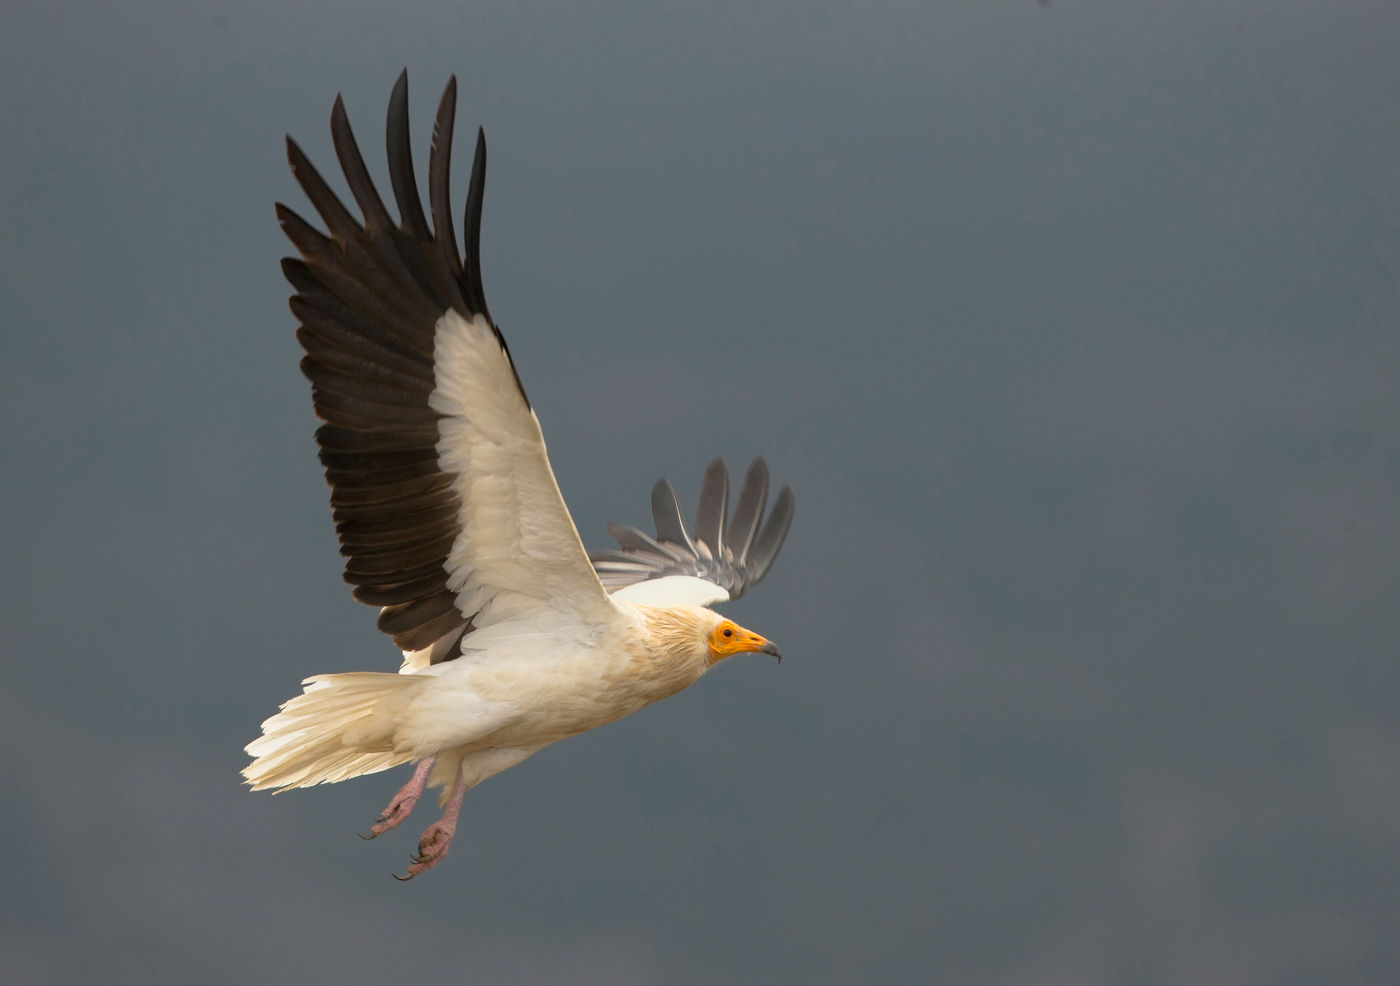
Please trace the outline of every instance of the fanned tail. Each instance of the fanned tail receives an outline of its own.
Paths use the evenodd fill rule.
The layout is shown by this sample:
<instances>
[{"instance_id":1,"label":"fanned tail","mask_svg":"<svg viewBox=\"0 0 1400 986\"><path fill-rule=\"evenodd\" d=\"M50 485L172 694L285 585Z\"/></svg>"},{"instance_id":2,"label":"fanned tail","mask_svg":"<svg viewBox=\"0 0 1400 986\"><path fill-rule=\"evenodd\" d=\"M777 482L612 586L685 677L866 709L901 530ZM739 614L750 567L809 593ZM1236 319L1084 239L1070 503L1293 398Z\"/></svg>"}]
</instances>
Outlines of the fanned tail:
<instances>
[{"instance_id":1,"label":"fanned tail","mask_svg":"<svg viewBox=\"0 0 1400 986\"><path fill-rule=\"evenodd\" d=\"M414 760L412 754L395 749L394 735L424 680L416 676L373 672L354 672L310 677L304 681L304 692L282 704L280 712L262 723L263 734L244 749L254 760L241 773L253 790L273 788L280 790L341 781L353 777L380 771Z\"/></svg>"}]
</instances>

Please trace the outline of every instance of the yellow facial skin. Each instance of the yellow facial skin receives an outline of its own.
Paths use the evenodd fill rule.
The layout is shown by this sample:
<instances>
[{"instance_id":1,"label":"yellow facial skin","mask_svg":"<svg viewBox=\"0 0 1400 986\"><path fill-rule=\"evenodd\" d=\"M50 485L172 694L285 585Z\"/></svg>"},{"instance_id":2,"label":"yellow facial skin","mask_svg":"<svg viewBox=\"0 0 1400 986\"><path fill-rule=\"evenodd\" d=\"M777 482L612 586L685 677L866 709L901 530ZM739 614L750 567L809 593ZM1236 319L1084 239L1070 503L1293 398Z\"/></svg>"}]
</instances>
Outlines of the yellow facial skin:
<instances>
[{"instance_id":1,"label":"yellow facial skin","mask_svg":"<svg viewBox=\"0 0 1400 986\"><path fill-rule=\"evenodd\" d=\"M781 661L781 655L776 645L762 636L741 627L729 620L722 620L709 636L708 644L711 655L711 664L738 653L752 652L771 654Z\"/></svg>"}]
</instances>

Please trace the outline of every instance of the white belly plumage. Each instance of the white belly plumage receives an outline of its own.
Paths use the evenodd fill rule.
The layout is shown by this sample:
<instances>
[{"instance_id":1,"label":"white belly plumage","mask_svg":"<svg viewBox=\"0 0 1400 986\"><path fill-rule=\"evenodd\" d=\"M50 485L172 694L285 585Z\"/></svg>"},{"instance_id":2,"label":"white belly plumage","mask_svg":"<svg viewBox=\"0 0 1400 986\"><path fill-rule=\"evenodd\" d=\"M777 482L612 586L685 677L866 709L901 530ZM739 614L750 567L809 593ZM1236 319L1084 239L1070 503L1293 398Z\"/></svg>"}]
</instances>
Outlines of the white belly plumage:
<instances>
[{"instance_id":1,"label":"white belly plumage","mask_svg":"<svg viewBox=\"0 0 1400 986\"><path fill-rule=\"evenodd\" d=\"M659 696L627 674L629 658L595 650L539 656L465 652L461 658L408 677L436 678L431 687L425 687L410 701L394 738L394 746L417 759L448 748L521 747L537 748L628 715Z\"/></svg>"}]
</instances>

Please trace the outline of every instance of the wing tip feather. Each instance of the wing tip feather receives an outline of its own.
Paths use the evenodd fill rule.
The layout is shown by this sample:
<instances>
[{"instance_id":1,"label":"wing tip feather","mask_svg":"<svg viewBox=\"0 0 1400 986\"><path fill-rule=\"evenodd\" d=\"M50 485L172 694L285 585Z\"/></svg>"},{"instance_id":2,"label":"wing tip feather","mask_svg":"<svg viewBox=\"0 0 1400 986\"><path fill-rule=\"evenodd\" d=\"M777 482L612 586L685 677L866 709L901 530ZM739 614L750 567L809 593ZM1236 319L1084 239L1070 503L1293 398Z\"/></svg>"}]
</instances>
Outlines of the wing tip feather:
<instances>
[{"instance_id":1,"label":"wing tip feather","mask_svg":"<svg viewBox=\"0 0 1400 986\"><path fill-rule=\"evenodd\" d=\"M611 592L628 585L674 575L690 575L713 583L735 600L764 577L785 540L792 521L795 499L791 487L785 485L765 518L769 473L767 460L761 455L750 462L741 491L731 513L728 509L729 473L723 458L715 458L707 467L702 482L694 533L687 530L675 489L664 476L652 486L651 501L657 535L654 541L640 531L622 524L608 524L608 531L619 541L619 550L593 554L595 565Z\"/></svg>"}]
</instances>

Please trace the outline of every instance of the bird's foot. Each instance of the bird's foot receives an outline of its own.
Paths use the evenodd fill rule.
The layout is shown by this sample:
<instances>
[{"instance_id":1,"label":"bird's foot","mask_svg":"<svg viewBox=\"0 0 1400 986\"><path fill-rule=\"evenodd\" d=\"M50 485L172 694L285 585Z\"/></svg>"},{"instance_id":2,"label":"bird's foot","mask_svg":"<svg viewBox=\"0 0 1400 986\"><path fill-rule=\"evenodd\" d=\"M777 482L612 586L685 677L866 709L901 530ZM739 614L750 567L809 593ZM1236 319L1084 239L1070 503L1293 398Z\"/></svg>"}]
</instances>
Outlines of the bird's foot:
<instances>
[{"instance_id":1,"label":"bird's foot","mask_svg":"<svg viewBox=\"0 0 1400 986\"><path fill-rule=\"evenodd\" d=\"M395 828L409 817L418 799L417 795L406 795L401 790L392 800L367 833L361 833L361 837L367 840L375 838Z\"/></svg>"},{"instance_id":2,"label":"bird's foot","mask_svg":"<svg viewBox=\"0 0 1400 986\"><path fill-rule=\"evenodd\" d=\"M428 758L418 764L412 777L394 796L371 828L369 832L360 836L367 840L372 839L393 829L407 819L421 797L433 763L433 758Z\"/></svg>"},{"instance_id":3,"label":"bird's foot","mask_svg":"<svg viewBox=\"0 0 1400 986\"><path fill-rule=\"evenodd\" d=\"M411 859L411 865L403 876L394 875L401 881L406 881L432 868L447 855L455 832L455 818L450 820L445 817L432 824L423 834L420 839L417 852Z\"/></svg>"}]
</instances>

